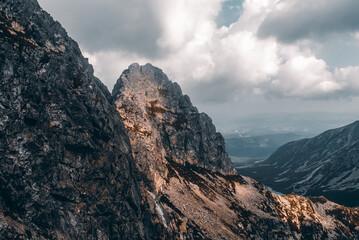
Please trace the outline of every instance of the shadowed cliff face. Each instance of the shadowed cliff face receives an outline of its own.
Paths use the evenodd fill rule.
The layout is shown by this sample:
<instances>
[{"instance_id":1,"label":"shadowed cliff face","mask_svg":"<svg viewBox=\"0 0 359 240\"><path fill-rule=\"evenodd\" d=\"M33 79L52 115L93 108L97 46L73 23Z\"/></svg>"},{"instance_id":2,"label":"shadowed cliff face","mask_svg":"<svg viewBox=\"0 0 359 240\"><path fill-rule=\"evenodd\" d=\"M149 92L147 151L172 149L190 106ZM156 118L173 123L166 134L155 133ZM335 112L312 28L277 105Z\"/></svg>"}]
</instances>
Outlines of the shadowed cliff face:
<instances>
[{"instance_id":1,"label":"shadowed cliff face","mask_svg":"<svg viewBox=\"0 0 359 240\"><path fill-rule=\"evenodd\" d=\"M320 239L327 238L336 239L358 237L359 212L355 210L339 206L322 198L310 199L294 195L280 196L272 193L256 180L240 176L233 171L233 167L225 151L223 137L215 129L208 115L200 114L192 105L188 97L183 95L179 86L171 82L161 70L149 64L142 66L133 63L121 76L114 88L113 95L114 101L128 131L134 157L138 168L146 177L142 184L143 194L147 199L153 214L163 226L171 232L176 239L281 239Z\"/></svg>"},{"instance_id":2,"label":"shadowed cliff face","mask_svg":"<svg viewBox=\"0 0 359 240\"><path fill-rule=\"evenodd\" d=\"M0 1L0 235L0 239L108 239L151 238L151 231L161 232L161 225L151 225L150 214L146 212L146 206L141 205L141 197L137 179L138 173L132 159L129 142L122 122L113 105L109 102L110 94L105 86L93 76L93 69L83 57L76 43L67 36L66 31L45 12L41 10L36 1L30 0Z\"/></svg>"}]
</instances>

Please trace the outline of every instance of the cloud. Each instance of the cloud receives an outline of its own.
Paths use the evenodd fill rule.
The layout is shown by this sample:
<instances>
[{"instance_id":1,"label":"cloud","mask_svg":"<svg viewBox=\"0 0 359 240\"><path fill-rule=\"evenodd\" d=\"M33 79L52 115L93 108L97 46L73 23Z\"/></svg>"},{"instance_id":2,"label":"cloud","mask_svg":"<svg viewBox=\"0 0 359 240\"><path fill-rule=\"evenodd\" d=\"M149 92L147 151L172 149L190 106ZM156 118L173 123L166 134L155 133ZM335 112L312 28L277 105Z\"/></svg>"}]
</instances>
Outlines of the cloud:
<instances>
[{"instance_id":1,"label":"cloud","mask_svg":"<svg viewBox=\"0 0 359 240\"><path fill-rule=\"evenodd\" d=\"M94 66L94 72L95 76L99 77L101 80L108 88L111 91L115 83L121 74L129 65L131 63L137 62L143 65L150 61L148 59L143 57L135 53L129 53L126 51L122 51L116 50L118 51L98 51L94 53L87 52L83 52L84 57L88 58L90 63Z\"/></svg>"},{"instance_id":2,"label":"cloud","mask_svg":"<svg viewBox=\"0 0 359 240\"><path fill-rule=\"evenodd\" d=\"M342 86L341 91L342 89L343 95L347 95L352 96L358 95L359 89L359 80L358 82L359 76L359 66L347 66L349 67L340 68L336 68L334 72L335 77Z\"/></svg>"},{"instance_id":3,"label":"cloud","mask_svg":"<svg viewBox=\"0 0 359 240\"><path fill-rule=\"evenodd\" d=\"M282 42L289 43L303 39L322 39L331 34L335 34L355 31L359 30L359 2L356 0L318 0L314 1L306 0L288 0L278 2L275 7L267 16L262 23L258 30L259 36L264 37L274 36L275 37Z\"/></svg>"},{"instance_id":4,"label":"cloud","mask_svg":"<svg viewBox=\"0 0 359 240\"><path fill-rule=\"evenodd\" d=\"M299 97L308 98L319 98L332 93L340 89L340 85L336 82L324 61L311 56L296 55L290 58L281 66L275 79L271 81L269 90L281 96Z\"/></svg>"},{"instance_id":5,"label":"cloud","mask_svg":"<svg viewBox=\"0 0 359 240\"><path fill-rule=\"evenodd\" d=\"M312 48L313 41L323 36L336 33L350 32L354 40L359 26L358 4L353 0L336 1L332 0L305 1L293 0L246 0L238 10L241 16L231 25L218 28L216 20L221 11L223 0L178 0L174 1L152 0L145 1L135 0L106 0L102 1L84 0L70 1L40 0L43 6L56 12L56 18L60 20L80 44L94 66L96 75L101 78L110 89L124 69L133 62L145 63L149 62L163 69L173 81L179 82L182 87L197 103L216 102L234 102L250 96L257 96L305 99L313 99L334 98L359 95L358 88L359 67L330 68L324 59L317 56Z\"/></svg>"},{"instance_id":6,"label":"cloud","mask_svg":"<svg viewBox=\"0 0 359 240\"><path fill-rule=\"evenodd\" d=\"M156 6L163 32L157 42L159 48L166 49L172 52L180 50L190 43L191 44L202 44L208 41L207 37L212 35L216 29L216 24L215 19L221 9L221 2L224 0L183 0L169 1L157 0Z\"/></svg>"},{"instance_id":7,"label":"cloud","mask_svg":"<svg viewBox=\"0 0 359 240\"><path fill-rule=\"evenodd\" d=\"M59 20L70 33L71 36L79 42L82 48L89 52L103 51L105 50L110 51L117 50L126 51L130 53L138 53L147 56L153 57L159 54L157 42L158 38L162 35L162 29L159 22L155 1L151 0L147 1L137 0L103 0L99 1L93 0L39 0L40 4L43 8L48 9L55 19Z\"/></svg>"}]
</instances>

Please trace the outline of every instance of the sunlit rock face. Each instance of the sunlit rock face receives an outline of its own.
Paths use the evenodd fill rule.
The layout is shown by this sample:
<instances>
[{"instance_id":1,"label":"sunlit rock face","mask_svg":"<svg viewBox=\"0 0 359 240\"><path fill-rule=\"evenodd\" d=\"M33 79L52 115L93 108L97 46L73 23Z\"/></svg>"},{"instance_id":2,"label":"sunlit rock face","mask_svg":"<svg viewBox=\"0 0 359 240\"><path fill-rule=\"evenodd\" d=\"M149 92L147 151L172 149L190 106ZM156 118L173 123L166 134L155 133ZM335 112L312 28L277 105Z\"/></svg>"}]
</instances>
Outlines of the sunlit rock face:
<instances>
[{"instance_id":1,"label":"sunlit rock face","mask_svg":"<svg viewBox=\"0 0 359 240\"><path fill-rule=\"evenodd\" d=\"M159 176L164 177L168 174L166 165L168 160L183 164L187 163L215 171L219 171L225 174L235 172L232 164L224 148L224 140L221 134L217 132L208 115L199 112L192 104L188 96L182 94L181 89L177 83L172 83L161 70L149 64L142 66L133 63L128 69L124 71L114 87L113 95L117 109L122 117L126 128L128 128L133 150L136 154L140 169L150 174L155 180Z\"/></svg>"},{"instance_id":2,"label":"sunlit rock face","mask_svg":"<svg viewBox=\"0 0 359 240\"><path fill-rule=\"evenodd\" d=\"M258 182L250 178L242 177L235 173L224 149L223 138L218 134L207 115L198 113L197 109L193 107L188 97L183 95L179 86L171 82L161 70L149 64L142 66L134 64L122 73L113 91L114 101L128 131L132 148L132 153L139 170L143 175L141 187L144 195L158 221L170 232L175 239L280 239L297 239L348 238L358 236L359 213L355 210L339 206L322 198L310 199L294 195L279 196L271 192Z\"/></svg>"}]
</instances>

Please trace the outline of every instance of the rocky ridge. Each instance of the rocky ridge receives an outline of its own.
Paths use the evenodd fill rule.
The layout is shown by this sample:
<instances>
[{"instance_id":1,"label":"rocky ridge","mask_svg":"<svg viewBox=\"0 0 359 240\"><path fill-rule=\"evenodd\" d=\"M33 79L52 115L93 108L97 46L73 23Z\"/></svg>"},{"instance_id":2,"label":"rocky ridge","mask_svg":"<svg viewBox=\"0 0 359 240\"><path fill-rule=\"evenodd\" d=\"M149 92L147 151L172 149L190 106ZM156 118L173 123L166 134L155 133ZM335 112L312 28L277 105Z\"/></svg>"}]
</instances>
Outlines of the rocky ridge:
<instances>
[{"instance_id":1,"label":"rocky ridge","mask_svg":"<svg viewBox=\"0 0 359 240\"><path fill-rule=\"evenodd\" d=\"M135 152L138 165L141 170L152 175L151 179L155 179L159 176L165 176L167 171L166 165L169 159L177 163L196 165L214 171L219 171L223 173L236 173L232 163L224 149L224 140L221 134L217 132L210 118L204 113L199 113L197 109L192 104L188 96L183 94L178 84L170 82L166 75L159 69L149 64L142 66L133 63L128 69L124 71L114 87L112 95L115 100L116 107L122 118L131 140L133 152Z\"/></svg>"},{"instance_id":2,"label":"rocky ridge","mask_svg":"<svg viewBox=\"0 0 359 240\"><path fill-rule=\"evenodd\" d=\"M151 215L142 202L137 171L131 154L130 143L121 120L110 100L110 94L105 86L94 76L92 67L82 55L76 42L68 37L66 31L45 12L41 10L36 0L7 0L0 2L0 194L0 239L126 239L151 238L151 231L161 232L162 226L151 222Z\"/></svg>"},{"instance_id":3,"label":"rocky ridge","mask_svg":"<svg viewBox=\"0 0 359 240\"><path fill-rule=\"evenodd\" d=\"M225 151L223 139L216 131L208 116L200 114L192 105L188 97L183 95L178 85L171 82L161 70L149 64L142 66L133 63L121 76L114 87L113 94L114 101L128 131L134 158L139 169L147 178L148 184L143 184L144 194L150 203L153 214L157 214L158 220L178 239L234 239L238 238L249 239L316 239L329 238L334 239L358 237L359 212L330 202L324 198L314 198L310 199L294 195L280 196L271 192L258 182L250 178L242 177L234 172L232 164L227 161L228 157Z\"/></svg>"},{"instance_id":4,"label":"rocky ridge","mask_svg":"<svg viewBox=\"0 0 359 240\"><path fill-rule=\"evenodd\" d=\"M198 113L187 97L183 96L178 85L171 83L160 70L149 65L143 66L133 65L124 74L116 87L112 98L105 86L93 74L93 70L81 53L76 43L68 37L64 29L39 7L35 0L5 0L0 3L0 218L0 239L239 239L324 239L359 239L359 210L343 207L330 202L323 198L308 198L292 195L282 197L272 193L257 181L235 174L224 148L223 139L216 131L208 116ZM149 85L143 85L143 76Z\"/></svg>"},{"instance_id":5,"label":"rocky ridge","mask_svg":"<svg viewBox=\"0 0 359 240\"><path fill-rule=\"evenodd\" d=\"M300 140L288 143L281 147L267 159L264 161L246 168L239 169L240 173L254 177L276 190L283 193L293 193L311 196L319 196L323 195L327 198L340 204L352 207L359 207L359 164L358 160L359 156L359 123L358 121L343 127L327 131L313 138Z\"/></svg>"}]
</instances>

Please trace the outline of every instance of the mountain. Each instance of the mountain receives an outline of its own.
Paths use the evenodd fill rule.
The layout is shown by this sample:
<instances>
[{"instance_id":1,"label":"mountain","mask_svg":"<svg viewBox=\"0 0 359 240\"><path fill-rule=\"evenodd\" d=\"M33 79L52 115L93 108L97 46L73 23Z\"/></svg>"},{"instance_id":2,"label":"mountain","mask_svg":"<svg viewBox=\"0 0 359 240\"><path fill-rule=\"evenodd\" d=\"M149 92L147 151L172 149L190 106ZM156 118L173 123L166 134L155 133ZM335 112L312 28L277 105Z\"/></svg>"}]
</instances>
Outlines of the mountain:
<instances>
[{"instance_id":1,"label":"mountain","mask_svg":"<svg viewBox=\"0 0 359 240\"><path fill-rule=\"evenodd\" d=\"M267 159L262 162L240 170L238 171L242 174L254 177L277 191L284 193L295 193L310 196L319 196L323 195L327 198L335 202L352 207L359 206L359 121L340 128L327 131L311 139L305 139L288 143L280 148Z\"/></svg>"},{"instance_id":2,"label":"mountain","mask_svg":"<svg viewBox=\"0 0 359 240\"><path fill-rule=\"evenodd\" d=\"M230 159L224 149L224 139L220 133L217 133L212 121L207 114L199 112L192 104L188 96L182 94L181 89L177 83L170 82L165 74L160 69L156 68L149 64L142 66L133 63L128 69L124 71L114 87L112 94L119 112L129 133L130 139L136 143L132 145L134 151L139 153L136 159L143 159L140 165L142 170L149 170L147 164L161 165L167 156L171 156L173 161L184 164L186 162L211 170L216 170L225 173L230 172L234 173L235 170ZM152 144L152 148L146 148L144 147Z\"/></svg>"},{"instance_id":3,"label":"mountain","mask_svg":"<svg viewBox=\"0 0 359 240\"><path fill-rule=\"evenodd\" d=\"M0 2L0 196L0 239L125 239L152 238L151 232L163 227L159 224L153 224L145 219L149 212L141 202L141 193L139 183L139 175L131 155L130 143L124 126L111 101L111 96L106 87L94 76L92 67L82 55L76 42L68 37L66 31L45 12L41 10L36 0L8 0Z\"/></svg>"},{"instance_id":4,"label":"mountain","mask_svg":"<svg viewBox=\"0 0 359 240\"><path fill-rule=\"evenodd\" d=\"M286 112L283 108L284 112L279 111L268 113L265 112L246 116L247 117L235 118L227 125L232 126L239 132L244 135L257 136L262 135L283 134L292 133L309 138L309 137L313 137L329 129L346 125L354 119L358 119L359 115L358 112L340 112L339 114L336 112L327 112L323 111L319 112L308 111L308 112L302 111ZM233 132L233 128L225 130L229 133Z\"/></svg>"},{"instance_id":5,"label":"mountain","mask_svg":"<svg viewBox=\"0 0 359 240\"><path fill-rule=\"evenodd\" d=\"M111 96L106 87L93 75L93 70L81 53L76 43L67 36L66 31L45 12L41 9L35 0L6 0L0 2L0 217L0 239L291 239L359 239L359 210L341 206L322 198L309 198L293 195L281 196L274 194L257 181L237 174L225 150L223 137L218 133L207 115L199 113L192 105L188 97L183 95L178 85L169 81L162 71L150 65L133 64L121 75Z\"/></svg>"},{"instance_id":6,"label":"mountain","mask_svg":"<svg viewBox=\"0 0 359 240\"><path fill-rule=\"evenodd\" d=\"M268 157L279 148L279 147L288 142L302 138L301 136L296 134L290 133L283 133L281 134L260 135L256 136L243 136L239 134L229 134L225 135L226 149L236 167L239 167L252 164L257 161L262 160Z\"/></svg>"},{"instance_id":7,"label":"mountain","mask_svg":"<svg viewBox=\"0 0 359 240\"><path fill-rule=\"evenodd\" d=\"M171 82L161 70L149 64L142 66L133 63L121 76L114 87L113 94L114 102L123 120L131 142L133 156L139 169L145 176L142 186L153 211L163 225L179 239L254 239L286 239L291 238L300 239L341 238L358 237L356 226L359 215L356 210L345 208L330 202L324 198L306 198L294 195L279 196L271 192L258 182L250 178L240 176L234 171L226 153L223 138L216 130L208 116L197 111L192 105L188 96L183 95L178 84ZM345 230L343 226L350 226Z\"/></svg>"}]
</instances>

